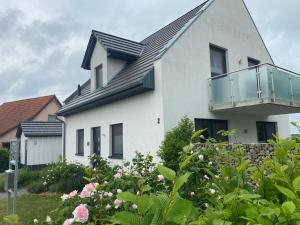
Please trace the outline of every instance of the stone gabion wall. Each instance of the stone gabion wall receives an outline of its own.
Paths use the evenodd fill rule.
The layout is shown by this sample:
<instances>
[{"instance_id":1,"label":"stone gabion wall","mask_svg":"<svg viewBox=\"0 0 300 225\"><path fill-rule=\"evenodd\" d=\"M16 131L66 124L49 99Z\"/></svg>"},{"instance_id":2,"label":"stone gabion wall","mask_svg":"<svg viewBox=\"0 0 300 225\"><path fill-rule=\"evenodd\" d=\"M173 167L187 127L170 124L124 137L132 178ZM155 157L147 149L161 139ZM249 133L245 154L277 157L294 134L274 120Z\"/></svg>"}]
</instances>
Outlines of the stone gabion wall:
<instances>
[{"instance_id":1,"label":"stone gabion wall","mask_svg":"<svg viewBox=\"0 0 300 225\"><path fill-rule=\"evenodd\" d=\"M253 166L259 166L263 160L264 159L269 158L269 159L273 156L274 152L274 149L272 145L268 144L241 144L241 146L245 148L246 153L246 157L248 158ZM197 149L202 150L200 149L206 146L206 145L202 143L198 143L195 147ZM223 146L230 151L230 150L232 147L232 145L231 144L227 144Z\"/></svg>"}]
</instances>

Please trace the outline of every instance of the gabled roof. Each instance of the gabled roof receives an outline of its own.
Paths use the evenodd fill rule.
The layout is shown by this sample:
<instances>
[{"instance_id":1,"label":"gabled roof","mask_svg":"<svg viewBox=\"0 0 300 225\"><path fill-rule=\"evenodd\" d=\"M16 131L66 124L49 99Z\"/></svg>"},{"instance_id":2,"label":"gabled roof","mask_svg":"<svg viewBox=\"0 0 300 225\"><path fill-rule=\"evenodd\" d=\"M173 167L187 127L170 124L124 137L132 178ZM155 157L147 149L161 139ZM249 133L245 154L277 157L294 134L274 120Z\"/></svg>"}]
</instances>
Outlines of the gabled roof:
<instances>
[{"instance_id":1,"label":"gabled roof","mask_svg":"<svg viewBox=\"0 0 300 225\"><path fill-rule=\"evenodd\" d=\"M128 61L132 61L136 59L141 55L144 48L144 44L126 39L108 34L101 32L93 30L91 35L87 49L82 63L82 68L86 69L90 69L90 61L93 51L95 45L97 41L102 44L102 45L106 50L107 51L109 56L112 56L117 58L124 59Z\"/></svg>"},{"instance_id":2,"label":"gabled roof","mask_svg":"<svg viewBox=\"0 0 300 225\"><path fill-rule=\"evenodd\" d=\"M47 137L58 136L62 136L63 123L61 122L44 122L30 121L26 121L20 123L17 130L16 136L19 137L22 135L22 131L26 137Z\"/></svg>"},{"instance_id":3,"label":"gabled roof","mask_svg":"<svg viewBox=\"0 0 300 225\"><path fill-rule=\"evenodd\" d=\"M114 101L154 89L154 62L163 55L166 51L180 36L201 14L211 2L212 0L203 3L166 26L161 29L140 42L143 47L141 54L137 59L129 64L114 77L106 86L99 90L92 92L91 91L87 94L68 99L67 103L59 110L58 114L66 116L72 114ZM94 48L95 42L95 38L90 40L86 51L86 55L83 64L83 66L87 68L86 61L88 61L87 54ZM104 33L93 31L91 36Z\"/></svg>"},{"instance_id":4,"label":"gabled roof","mask_svg":"<svg viewBox=\"0 0 300 225\"><path fill-rule=\"evenodd\" d=\"M46 96L34 98L26 99L10 102L3 103L0 107L0 136L4 134L17 127L20 122L20 121L24 121L33 119L35 117L53 100L55 100L60 104L59 100L57 99L55 95L49 95L51 96Z\"/></svg>"}]
</instances>

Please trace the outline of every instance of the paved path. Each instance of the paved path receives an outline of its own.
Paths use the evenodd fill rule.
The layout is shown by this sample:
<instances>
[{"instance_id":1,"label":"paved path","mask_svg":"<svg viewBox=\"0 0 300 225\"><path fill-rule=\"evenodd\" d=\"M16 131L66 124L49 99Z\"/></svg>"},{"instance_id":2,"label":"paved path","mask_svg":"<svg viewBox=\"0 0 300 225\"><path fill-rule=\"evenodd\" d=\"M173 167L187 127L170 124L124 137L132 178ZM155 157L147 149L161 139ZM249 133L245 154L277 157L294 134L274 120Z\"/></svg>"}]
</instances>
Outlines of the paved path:
<instances>
[{"instance_id":1,"label":"paved path","mask_svg":"<svg viewBox=\"0 0 300 225\"><path fill-rule=\"evenodd\" d=\"M19 191L18 189L18 196L21 195L28 194L28 191L24 189L20 189ZM6 199L7 197L7 193L5 192L0 192L0 200Z\"/></svg>"}]
</instances>

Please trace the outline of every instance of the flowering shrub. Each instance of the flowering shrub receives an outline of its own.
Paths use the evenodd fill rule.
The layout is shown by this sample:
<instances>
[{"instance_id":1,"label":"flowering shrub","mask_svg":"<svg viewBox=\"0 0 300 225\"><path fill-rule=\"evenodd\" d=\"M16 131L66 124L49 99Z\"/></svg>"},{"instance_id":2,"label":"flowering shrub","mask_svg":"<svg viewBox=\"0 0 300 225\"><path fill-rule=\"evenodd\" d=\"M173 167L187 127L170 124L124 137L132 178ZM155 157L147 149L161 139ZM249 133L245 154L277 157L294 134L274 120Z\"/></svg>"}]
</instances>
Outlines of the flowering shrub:
<instances>
[{"instance_id":1,"label":"flowering shrub","mask_svg":"<svg viewBox=\"0 0 300 225\"><path fill-rule=\"evenodd\" d=\"M84 185L86 182L83 177L85 176L85 167L79 164L68 164L65 162L59 162L57 163L53 163L48 166L44 171L43 175L41 179L41 183L45 186L45 190L47 190L53 192L66 192L71 191L75 189L81 189Z\"/></svg>"}]
</instances>

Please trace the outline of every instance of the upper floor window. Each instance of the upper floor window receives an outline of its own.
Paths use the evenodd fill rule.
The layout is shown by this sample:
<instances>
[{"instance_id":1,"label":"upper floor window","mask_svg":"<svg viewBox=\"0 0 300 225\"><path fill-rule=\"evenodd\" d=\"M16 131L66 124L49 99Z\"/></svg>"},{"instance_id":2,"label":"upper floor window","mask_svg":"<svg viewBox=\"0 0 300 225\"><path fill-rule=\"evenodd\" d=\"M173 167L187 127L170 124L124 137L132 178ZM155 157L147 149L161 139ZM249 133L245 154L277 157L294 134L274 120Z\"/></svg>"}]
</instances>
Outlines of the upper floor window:
<instances>
[{"instance_id":1,"label":"upper floor window","mask_svg":"<svg viewBox=\"0 0 300 225\"><path fill-rule=\"evenodd\" d=\"M102 65L100 65L96 67L95 70L95 89L97 89L103 87L103 72Z\"/></svg>"},{"instance_id":2,"label":"upper floor window","mask_svg":"<svg viewBox=\"0 0 300 225\"><path fill-rule=\"evenodd\" d=\"M83 156L84 154L84 129L79 129L77 130L76 139L76 145L77 143L76 151L76 155Z\"/></svg>"},{"instance_id":3,"label":"upper floor window","mask_svg":"<svg viewBox=\"0 0 300 225\"><path fill-rule=\"evenodd\" d=\"M248 67L252 67L260 64L260 61L252 58L248 57Z\"/></svg>"},{"instance_id":4,"label":"upper floor window","mask_svg":"<svg viewBox=\"0 0 300 225\"><path fill-rule=\"evenodd\" d=\"M57 121L57 117L58 116L49 114L48 117L48 121L51 122L57 122L58 120Z\"/></svg>"},{"instance_id":5,"label":"upper floor window","mask_svg":"<svg viewBox=\"0 0 300 225\"><path fill-rule=\"evenodd\" d=\"M118 158L122 159L123 157L123 124L113 124L115 125L111 125L111 136L112 134L111 143L111 147L112 157L114 158Z\"/></svg>"},{"instance_id":6,"label":"upper floor window","mask_svg":"<svg viewBox=\"0 0 300 225\"><path fill-rule=\"evenodd\" d=\"M226 54L226 50L219 47L214 46L210 45L210 55L211 71L211 75L212 77L227 73L227 69Z\"/></svg>"}]
</instances>

